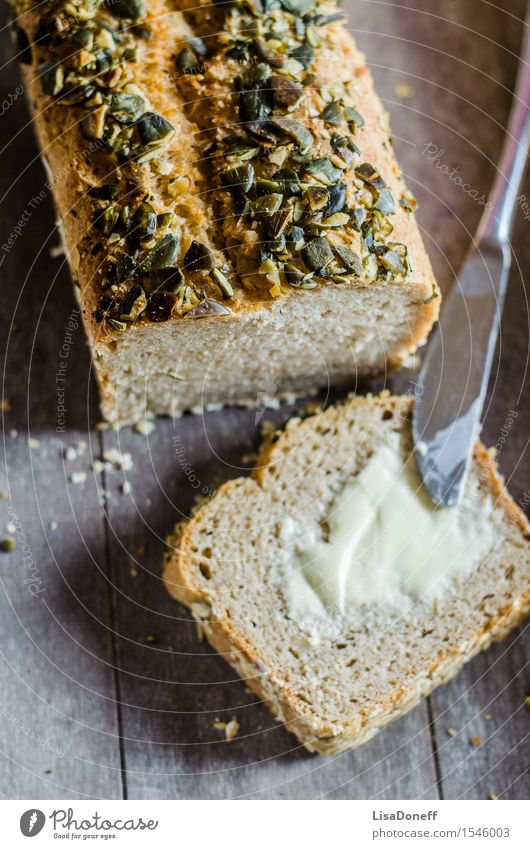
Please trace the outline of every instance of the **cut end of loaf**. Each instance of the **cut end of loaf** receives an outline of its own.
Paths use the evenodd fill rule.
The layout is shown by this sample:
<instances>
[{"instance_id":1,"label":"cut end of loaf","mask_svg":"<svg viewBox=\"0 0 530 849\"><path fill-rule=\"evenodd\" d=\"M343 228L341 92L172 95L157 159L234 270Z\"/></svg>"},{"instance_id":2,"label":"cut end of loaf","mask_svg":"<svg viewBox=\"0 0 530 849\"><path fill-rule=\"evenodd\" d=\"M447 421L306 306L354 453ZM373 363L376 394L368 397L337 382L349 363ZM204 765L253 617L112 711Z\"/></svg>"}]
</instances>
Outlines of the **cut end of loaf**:
<instances>
[{"instance_id":1,"label":"cut end of loaf","mask_svg":"<svg viewBox=\"0 0 530 849\"><path fill-rule=\"evenodd\" d=\"M284 430L267 439L251 477L229 482L169 539L170 551L165 560L164 577L169 593L188 606L210 642L309 750L329 754L359 745L393 719L410 709L425 695L458 672L465 661L516 626L530 609L530 536L527 521L505 491L488 452L477 444L467 487L489 507L485 521L495 530L495 550L462 579L456 590L429 604L420 603L401 617L373 613L348 622L335 617L317 637L289 618L282 589L279 529L287 513L318 523L335 493L358 472L392 433L398 432L404 453L410 452L410 399L384 395L354 399L303 420L292 420Z\"/></svg>"}]
</instances>

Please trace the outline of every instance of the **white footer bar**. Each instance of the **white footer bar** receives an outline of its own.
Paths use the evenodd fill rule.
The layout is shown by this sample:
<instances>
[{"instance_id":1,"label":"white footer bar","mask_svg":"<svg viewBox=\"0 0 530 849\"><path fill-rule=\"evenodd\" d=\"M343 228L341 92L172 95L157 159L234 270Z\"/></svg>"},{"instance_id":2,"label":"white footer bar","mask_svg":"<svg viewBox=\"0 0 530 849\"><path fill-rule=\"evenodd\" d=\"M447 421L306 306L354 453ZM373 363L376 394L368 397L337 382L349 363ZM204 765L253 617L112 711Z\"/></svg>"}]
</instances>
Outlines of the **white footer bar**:
<instances>
[{"instance_id":1,"label":"white footer bar","mask_svg":"<svg viewBox=\"0 0 530 849\"><path fill-rule=\"evenodd\" d=\"M186 849L193 847L223 849L296 849L364 849L368 847L448 847L505 847L509 849L528 849L530 845L530 803L503 801L449 801L445 802L403 801L389 802L351 801L140 801L0 801L1 843L7 848L21 846L100 845Z\"/></svg>"}]
</instances>

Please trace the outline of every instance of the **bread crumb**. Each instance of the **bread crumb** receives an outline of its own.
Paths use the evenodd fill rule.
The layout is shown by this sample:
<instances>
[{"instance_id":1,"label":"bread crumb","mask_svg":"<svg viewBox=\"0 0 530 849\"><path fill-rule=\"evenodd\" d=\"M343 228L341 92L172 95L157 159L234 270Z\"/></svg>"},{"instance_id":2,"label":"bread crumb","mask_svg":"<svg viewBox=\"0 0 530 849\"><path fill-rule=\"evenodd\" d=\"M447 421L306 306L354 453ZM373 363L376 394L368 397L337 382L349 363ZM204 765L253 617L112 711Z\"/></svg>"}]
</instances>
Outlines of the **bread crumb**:
<instances>
[{"instance_id":1,"label":"bread crumb","mask_svg":"<svg viewBox=\"0 0 530 849\"><path fill-rule=\"evenodd\" d=\"M409 83L403 82L395 84L394 91L397 97L401 99L406 99L412 97L413 93L413 90Z\"/></svg>"},{"instance_id":2,"label":"bread crumb","mask_svg":"<svg viewBox=\"0 0 530 849\"><path fill-rule=\"evenodd\" d=\"M1 491L0 494L0 500L10 500L10 493L7 491Z\"/></svg>"},{"instance_id":3,"label":"bread crumb","mask_svg":"<svg viewBox=\"0 0 530 849\"><path fill-rule=\"evenodd\" d=\"M11 438L16 438L18 435L18 431L14 428L10 430L9 434Z\"/></svg>"},{"instance_id":4,"label":"bread crumb","mask_svg":"<svg viewBox=\"0 0 530 849\"><path fill-rule=\"evenodd\" d=\"M36 439L31 437L27 439L27 444L30 449L36 449L40 446L40 442Z\"/></svg>"},{"instance_id":5,"label":"bread crumb","mask_svg":"<svg viewBox=\"0 0 530 849\"><path fill-rule=\"evenodd\" d=\"M70 480L73 484L78 485L84 483L86 480L87 476L86 472L82 471L74 471L70 476Z\"/></svg>"},{"instance_id":6,"label":"bread crumb","mask_svg":"<svg viewBox=\"0 0 530 849\"><path fill-rule=\"evenodd\" d=\"M228 742L235 738L239 730L240 726L236 719L232 718L226 725L225 731L225 735Z\"/></svg>"},{"instance_id":7,"label":"bread crumb","mask_svg":"<svg viewBox=\"0 0 530 849\"><path fill-rule=\"evenodd\" d=\"M158 641L158 636L154 634L151 634L147 635L146 639L148 643L157 643Z\"/></svg>"},{"instance_id":8,"label":"bread crumb","mask_svg":"<svg viewBox=\"0 0 530 849\"><path fill-rule=\"evenodd\" d=\"M525 696L524 703L527 708L530 709L530 695L526 695L528 696Z\"/></svg>"},{"instance_id":9,"label":"bread crumb","mask_svg":"<svg viewBox=\"0 0 530 849\"><path fill-rule=\"evenodd\" d=\"M491 800L498 800L498 796L495 793L491 792L490 792L488 796L488 799Z\"/></svg>"},{"instance_id":10,"label":"bread crumb","mask_svg":"<svg viewBox=\"0 0 530 849\"><path fill-rule=\"evenodd\" d=\"M0 402L0 411L5 412L10 412L12 408L11 409L11 404L9 400L7 398L3 398Z\"/></svg>"},{"instance_id":11,"label":"bread crumb","mask_svg":"<svg viewBox=\"0 0 530 849\"><path fill-rule=\"evenodd\" d=\"M121 484L121 492L124 494L130 494L131 492L131 486L130 482L126 480L125 482Z\"/></svg>"},{"instance_id":12,"label":"bread crumb","mask_svg":"<svg viewBox=\"0 0 530 849\"><path fill-rule=\"evenodd\" d=\"M154 421L149 419L145 419L136 423L134 427L135 431L142 435L142 436L147 437L155 430L156 426Z\"/></svg>"},{"instance_id":13,"label":"bread crumb","mask_svg":"<svg viewBox=\"0 0 530 849\"><path fill-rule=\"evenodd\" d=\"M492 720L493 717L491 713L487 713L489 714L485 714L484 717L485 720L488 721Z\"/></svg>"},{"instance_id":14,"label":"bread crumb","mask_svg":"<svg viewBox=\"0 0 530 849\"><path fill-rule=\"evenodd\" d=\"M131 566L129 570L129 573L131 577L136 578L138 574L138 570L135 566Z\"/></svg>"},{"instance_id":15,"label":"bread crumb","mask_svg":"<svg viewBox=\"0 0 530 849\"><path fill-rule=\"evenodd\" d=\"M213 722L213 725L217 730L224 731L226 739L229 743L236 736L239 730L240 725L234 717L227 723L226 723L217 719Z\"/></svg>"},{"instance_id":16,"label":"bread crumb","mask_svg":"<svg viewBox=\"0 0 530 849\"><path fill-rule=\"evenodd\" d=\"M447 733L449 737L453 737L457 735L457 730L453 728L448 728L447 731Z\"/></svg>"},{"instance_id":17,"label":"bread crumb","mask_svg":"<svg viewBox=\"0 0 530 849\"><path fill-rule=\"evenodd\" d=\"M132 469L133 467L132 455L128 452L122 452L114 448L103 451L103 460L112 465L125 471Z\"/></svg>"},{"instance_id":18,"label":"bread crumb","mask_svg":"<svg viewBox=\"0 0 530 849\"><path fill-rule=\"evenodd\" d=\"M481 745L482 741L481 737L477 736L472 736L469 741L472 746L477 747Z\"/></svg>"},{"instance_id":19,"label":"bread crumb","mask_svg":"<svg viewBox=\"0 0 530 849\"><path fill-rule=\"evenodd\" d=\"M58 526L56 521L55 520L51 520L53 521L50 521L49 526L50 530L56 530Z\"/></svg>"},{"instance_id":20,"label":"bread crumb","mask_svg":"<svg viewBox=\"0 0 530 849\"><path fill-rule=\"evenodd\" d=\"M16 541L12 536L8 536L0 541L0 550L7 553L12 551L16 547Z\"/></svg>"}]
</instances>

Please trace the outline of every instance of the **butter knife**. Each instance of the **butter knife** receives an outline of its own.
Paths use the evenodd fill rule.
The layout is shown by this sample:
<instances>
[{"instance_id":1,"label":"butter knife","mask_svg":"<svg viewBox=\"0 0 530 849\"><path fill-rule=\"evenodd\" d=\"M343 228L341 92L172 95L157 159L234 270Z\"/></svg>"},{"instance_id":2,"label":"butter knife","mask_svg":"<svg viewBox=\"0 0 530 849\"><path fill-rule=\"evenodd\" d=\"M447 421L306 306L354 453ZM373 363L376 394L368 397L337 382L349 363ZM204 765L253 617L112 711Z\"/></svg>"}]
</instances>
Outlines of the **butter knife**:
<instances>
[{"instance_id":1,"label":"butter knife","mask_svg":"<svg viewBox=\"0 0 530 849\"><path fill-rule=\"evenodd\" d=\"M420 372L415 393L416 401L413 412L412 433L417 464L424 484L435 504L442 506L454 506L459 503L465 483L474 444L480 430L480 421L494 354L511 263L510 232L521 180L526 166L530 141L530 6L528 4L516 87L507 133L496 177L475 238L459 276L445 302L439 323L432 336Z\"/></svg>"}]
</instances>

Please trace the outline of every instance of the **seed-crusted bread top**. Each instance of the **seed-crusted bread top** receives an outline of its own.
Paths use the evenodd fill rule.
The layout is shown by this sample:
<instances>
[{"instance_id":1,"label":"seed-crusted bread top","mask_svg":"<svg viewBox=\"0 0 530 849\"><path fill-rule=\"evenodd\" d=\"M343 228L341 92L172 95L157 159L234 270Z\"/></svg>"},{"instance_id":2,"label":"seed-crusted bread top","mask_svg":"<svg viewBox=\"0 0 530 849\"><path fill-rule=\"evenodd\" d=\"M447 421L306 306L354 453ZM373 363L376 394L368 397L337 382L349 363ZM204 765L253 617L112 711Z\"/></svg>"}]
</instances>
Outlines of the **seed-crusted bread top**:
<instances>
[{"instance_id":1,"label":"seed-crusted bread top","mask_svg":"<svg viewBox=\"0 0 530 849\"><path fill-rule=\"evenodd\" d=\"M281 529L288 515L300 529L319 526L337 494L394 432L399 434L404 458L410 454L410 399L384 395L378 398L357 398L301 421L295 420L265 444L252 477L228 482L175 534L166 563L165 578L169 592L189 606L212 642L310 749L328 753L356 745L413 704L438 683L456 672L466 659L517 624L530 606L530 537L528 523L504 489L489 452L477 444L465 495L484 513L484 526L491 530L496 542L485 560L461 576L443 596L427 603L421 601L399 615L382 610L362 610L354 617L333 611L310 628L290 617L285 591L285 546Z\"/></svg>"},{"instance_id":2,"label":"seed-crusted bread top","mask_svg":"<svg viewBox=\"0 0 530 849\"><path fill-rule=\"evenodd\" d=\"M392 152L387 121L362 57L342 24L343 15L335 0L271 0L265 4L237 0L229 4L174 2L170 0L49 0L36 6L27 0L11 0L17 17L15 32L37 130L54 189L68 257L81 289L81 299L94 333L112 340L136 323L237 314L280 297L311 297L311 290L324 286L383 285L390 281L418 287L418 300L436 300L425 307L427 330L437 314L438 291L414 219L415 202L403 182Z\"/></svg>"}]
</instances>

